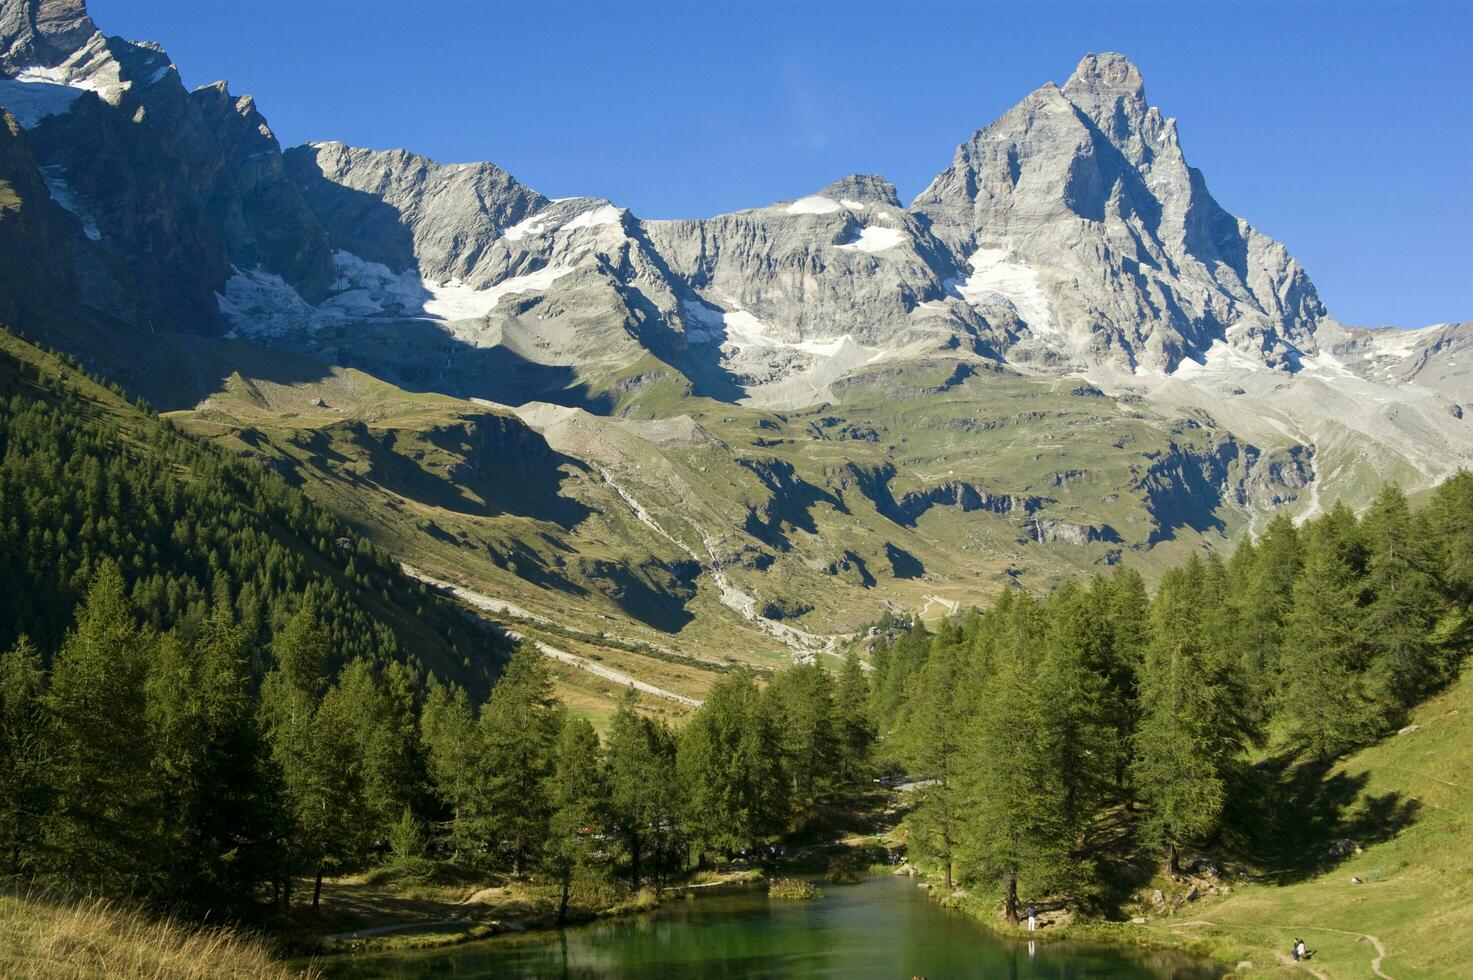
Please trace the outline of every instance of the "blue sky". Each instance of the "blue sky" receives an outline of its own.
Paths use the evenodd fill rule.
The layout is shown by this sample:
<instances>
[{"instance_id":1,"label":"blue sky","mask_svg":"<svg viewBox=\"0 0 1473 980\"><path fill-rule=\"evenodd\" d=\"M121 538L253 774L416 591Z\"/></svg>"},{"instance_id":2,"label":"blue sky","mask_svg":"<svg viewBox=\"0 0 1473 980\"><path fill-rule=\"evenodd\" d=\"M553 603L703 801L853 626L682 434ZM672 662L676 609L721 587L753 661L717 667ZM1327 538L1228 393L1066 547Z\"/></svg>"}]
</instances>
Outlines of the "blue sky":
<instances>
[{"instance_id":1,"label":"blue sky","mask_svg":"<svg viewBox=\"0 0 1473 980\"><path fill-rule=\"evenodd\" d=\"M1121 50L1140 65L1151 102L1179 120L1184 149L1223 205L1287 244L1313 277L1332 313L1347 323L1414 325L1473 317L1473 3L1234 2L1116 3L748 2L491 2L454 0L90 0L103 32L164 43L190 87L226 77L236 93L251 92L285 145L326 138L379 148L403 146L445 161L492 160L548 196L605 196L645 217L701 216L803 195L848 172L881 173L894 181L906 202L949 162L956 145L1045 81L1063 82L1085 51Z\"/></svg>"}]
</instances>

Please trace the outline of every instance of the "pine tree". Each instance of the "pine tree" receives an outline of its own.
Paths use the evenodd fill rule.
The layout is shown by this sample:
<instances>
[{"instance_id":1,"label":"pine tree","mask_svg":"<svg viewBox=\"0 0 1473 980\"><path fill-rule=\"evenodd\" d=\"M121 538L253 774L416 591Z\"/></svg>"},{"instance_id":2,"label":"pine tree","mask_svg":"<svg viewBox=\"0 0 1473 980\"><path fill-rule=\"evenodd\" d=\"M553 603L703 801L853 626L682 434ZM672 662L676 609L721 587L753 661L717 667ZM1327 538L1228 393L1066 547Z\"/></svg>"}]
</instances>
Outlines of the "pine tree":
<instances>
[{"instance_id":1,"label":"pine tree","mask_svg":"<svg viewBox=\"0 0 1473 980\"><path fill-rule=\"evenodd\" d=\"M1449 666L1430 639L1436 616L1438 584L1433 574L1437 564L1430 543L1431 534L1425 520L1412 514L1400 489L1391 485L1381 490L1362 523L1371 555L1365 584L1369 597L1363 622L1365 641L1388 721L1394 721L1448 676Z\"/></svg>"},{"instance_id":2,"label":"pine tree","mask_svg":"<svg viewBox=\"0 0 1473 980\"><path fill-rule=\"evenodd\" d=\"M559 885L560 895L557 925L565 920L574 878L599 871L598 843L607 819L608 789L600 756L598 736L587 719L569 717L564 724L557 743L550 788L550 814L547 838L543 846L543 867Z\"/></svg>"},{"instance_id":3,"label":"pine tree","mask_svg":"<svg viewBox=\"0 0 1473 980\"><path fill-rule=\"evenodd\" d=\"M482 748L467 694L462 688L432 680L419 719L419 734L429 778L435 796L449 814L452 838L458 854L473 847L475 834L467 820L473 812L477 776L482 771L481 754Z\"/></svg>"},{"instance_id":4,"label":"pine tree","mask_svg":"<svg viewBox=\"0 0 1473 980\"><path fill-rule=\"evenodd\" d=\"M246 674L247 644L244 632L233 623L228 605L221 605L191 642L186 642L175 629L163 637L150 664L146 684L148 735L153 748L151 780L160 788L162 824L154 831L160 846L164 890L181 902L202 910L221 909L238 912L249 907L258 884L279 875L285 856L281 842L284 818L276 785L266 769L266 751L259 738Z\"/></svg>"},{"instance_id":5,"label":"pine tree","mask_svg":"<svg viewBox=\"0 0 1473 980\"><path fill-rule=\"evenodd\" d=\"M869 766L870 751L876 735L869 711L870 685L856 648L847 652L838 680L835 696L835 725L839 751L840 771L844 779L854 781L864 778Z\"/></svg>"},{"instance_id":6,"label":"pine tree","mask_svg":"<svg viewBox=\"0 0 1473 980\"><path fill-rule=\"evenodd\" d=\"M1310 542L1304 571L1294 586L1294 603L1287 619L1283 649L1283 678L1279 701L1280 715L1286 720L1289 737L1324 760L1361 742L1373 718L1374 700L1366 689L1360 610L1355 599L1357 584L1338 540L1324 534Z\"/></svg>"},{"instance_id":7,"label":"pine tree","mask_svg":"<svg viewBox=\"0 0 1473 980\"><path fill-rule=\"evenodd\" d=\"M1440 578L1446 590L1463 611L1465 632L1473 623L1467 623L1467 611L1473 603L1473 472L1462 469L1438 486L1428 509L1429 522L1435 530L1436 558L1442 569ZM1461 641L1467 642L1466 634Z\"/></svg>"},{"instance_id":8,"label":"pine tree","mask_svg":"<svg viewBox=\"0 0 1473 980\"><path fill-rule=\"evenodd\" d=\"M337 681L338 696L344 700L344 709L361 761L366 810L358 817L364 821L366 834L373 839L386 839L388 830L419 798L420 766L412 703L391 693L386 682L363 659L355 659L344 668Z\"/></svg>"},{"instance_id":9,"label":"pine tree","mask_svg":"<svg viewBox=\"0 0 1473 980\"><path fill-rule=\"evenodd\" d=\"M51 804L47 782L50 750L44 728L44 704L46 677L38 650L22 635L14 647L0 655L0 874L21 875L33 871L40 858L40 829Z\"/></svg>"},{"instance_id":10,"label":"pine tree","mask_svg":"<svg viewBox=\"0 0 1473 980\"><path fill-rule=\"evenodd\" d=\"M52 722L48 740L52 748L51 783L56 808L45 830L50 864L73 885L90 885L110 894L157 894L160 857L152 832L158 823L159 796L149 775L152 753L146 722L145 676L158 639L152 631L139 628L125 593L122 575L116 565L108 561L99 567L76 622L54 660L46 704Z\"/></svg>"},{"instance_id":11,"label":"pine tree","mask_svg":"<svg viewBox=\"0 0 1473 980\"><path fill-rule=\"evenodd\" d=\"M826 670L813 663L792 667L776 675L765 692L764 705L776 728L777 743L782 753L784 771L788 780L790 803L799 813L807 812L820 793L828 786L839 763L839 747L834 722L833 680Z\"/></svg>"},{"instance_id":12,"label":"pine tree","mask_svg":"<svg viewBox=\"0 0 1473 980\"><path fill-rule=\"evenodd\" d=\"M1043 681L1037 664L1027 663L1028 651L1015 648L999 657L967 732L956 782L963 805L959 812L961 860L968 878L1002 885L1004 915L1010 924L1017 924L1019 888L1039 896L1066 882L1076 828L1072 826L1068 779L1069 758L1065 716L1069 709Z\"/></svg>"},{"instance_id":13,"label":"pine tree","mask_svg":"<svg viewBox=\"0 0 1473 980\"><path fill-rule=\"evenodd\" d=\"M929 655L915 677L895 732L896 750L911 776L925 782L916 792L916 808L908 820L912 847L919 855L940 863L948 890L953 886L954 866L963 818L963 726L974 702L966 675L966 654L956 637L936 637Z\"/></svg>"},{"instance_id":14,"label":"pine tree","mask_svg":"<svg viewBox=\"0 0 1473 980\"><path fill-rule=\"evenodd\" d=\"M612 828L619 836L629 860L632 888L640 888L646 864L652 857L657 865L665 858L679 809L673 736L658 722L641 716L635 711L636 698L631 688L621 700L611 722L607 750L607 783L609 790L609 816Z\"/></svg>"},{"instance_id":15,"label":"pine tree","mask_svg":"<svg viewBox=\"0 0 1473 980\"><path fill-rule=\"evenodd\" d=\"M788 812L777 732L761 695L749 672L741 671L720 680L680 735L677 760L679 776L685 792L686 821L698 849L703 853L715 852L734 853L758 844L785 829Z\"/></svg>"},{"instance_id":16,"label":"pine tree","mask_svg":"<svg viewBox=\"0 0 1473 980\"><path fill-rule=\"evenodd\" d=\"M515 874L525 874L541 848L547 831L550 804L546 784L553 767L555 745L564 720L562 707L553 696L551 678L542 656L531 644L523 643L514 653L500 681L496 685L478 723L478 735L482 748L472 801L471 827L486 847L509 863Z\"/></svg>"},{"instance_id":17,"label":"pine tree","mask_svg":"<svg viewBox=\"0 0 1473 980\"><path fill-rule=\"evenodd\" d=\"M1303 550L1296 527L1287 513L1281 512L1271 521L1257 546L1254 564L1246 589L1242 605L1245 615L1243 625L1244 658L1249 675L1266 680L1277 676L1283 625L1292 599L1292 588L1303 564Z\"/></svg>"},{"instance_id":18,"label":"pine tree","mask_svg":"<svg viewBox=\"0 0 1473 980\"><path fill-rule=\"evenodd\" d=\"M1070 583L1057 590L1044 605L1044 624L1040 655L1036 665L1022 665L1035 671L1030 685L1038 700L1036 725L1047 734L1059 769L1058 780L1063 789L1059 815L1072 837L1063 844L1071 848L1105 798L1115 776L1115 762L1124 753L1117 741L1116 714L1122 707L1112 696L1111 686L1116 668L1111 636L1092 595Z\"/></svg>"},{"instance_id":19,"label":"pine tree","mask_svg":"<svg viewBox=\"0 0 1473 980\"><path fill-rule=\"evenodd\" d=\"M362 818L365 808L362 758L355 740L351 713L341 694L334 689L319 697L328 682L324 672L329 651L326 632L317 618L316 604L304 603L274 650L278 666L262 682L259 710L260 723L291 815L292 868L314 875L313 908L319 907L322 879L328 870L346 866L362 856L368 844ZM290 904L290 880L282 890L283 903Z\"/></svg>"},{"instance_id":20,"label":"pine tree","mask_svg":"<svg viewBox=\"0 0 1473 980\"><path fill-rule=\"evenodd\" d=\"M1196 575L1179 569L1165 576L1151 611L1152 639L1146 649L1139 683L1142 717L1134 739L1133 783L1151 807L1142 826L1147 838L1164 849L1170 869L1177 872L1181 845L1215 830L1225 801L1224 780L1219 764L1221 749L1215 742L1214 708L1206 679L1207 668L1194 593L1200 574L1200 563Z\"/></svg>"}]
</instances>

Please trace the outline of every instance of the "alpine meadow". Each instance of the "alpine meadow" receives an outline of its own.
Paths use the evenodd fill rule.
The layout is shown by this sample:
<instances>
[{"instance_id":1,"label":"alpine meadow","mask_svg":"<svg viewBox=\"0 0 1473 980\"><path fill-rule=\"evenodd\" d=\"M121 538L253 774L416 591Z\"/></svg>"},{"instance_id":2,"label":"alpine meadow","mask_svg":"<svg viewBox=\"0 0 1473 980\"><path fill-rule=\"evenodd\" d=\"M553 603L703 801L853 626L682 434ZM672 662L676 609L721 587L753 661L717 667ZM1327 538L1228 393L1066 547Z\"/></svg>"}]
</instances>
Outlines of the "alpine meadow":
<instances>
[{"instance_id":1,"label":"alpine meadow","mask_svg":"<svg viewBox=\"0 0 1473 980\"><path fill-rule=\"evenodd\" d=\"M1470 258L1457 218L1473 115L1448 59L1473 39L1473 16L1451 5L1041 5L657 3L192 5L166 0L0 0L0 975L22 977L1041 977L1447 979L1473 975L1473 320L1362 327L1329 311L1469 302L1443 273ZM1221 205L1186 151L1200 144L1233 196L1305 239L1326 296L1287 247ZM495 145L547 194L492 162L448 163L380 144L396 127L449 153ZM1359 120L1400 98L1401 116L1373 147L1341 151L1346 107L1365 96ZM599 195L618 185L656 215L749 193L755 206L706 217L651 218ZM1236 61L1209 90L1192 56L1207 24ZM225 64L268 89L282 116L224 83L184 84ZM1064 71L967 136L979 104L1005 106L1052 64ZM1399 174L1325 212L1325 196L1383 173L1393 143ZM962 106L965 122L922 173L915 160ZM1207 138L1252 120L1275 149ZM1182 121L1147 99L1143 67L1164 80ZM189 64L109 26L157 29ZM850 151L896 177L825 170Z\"/></svg>"}]
</instances>

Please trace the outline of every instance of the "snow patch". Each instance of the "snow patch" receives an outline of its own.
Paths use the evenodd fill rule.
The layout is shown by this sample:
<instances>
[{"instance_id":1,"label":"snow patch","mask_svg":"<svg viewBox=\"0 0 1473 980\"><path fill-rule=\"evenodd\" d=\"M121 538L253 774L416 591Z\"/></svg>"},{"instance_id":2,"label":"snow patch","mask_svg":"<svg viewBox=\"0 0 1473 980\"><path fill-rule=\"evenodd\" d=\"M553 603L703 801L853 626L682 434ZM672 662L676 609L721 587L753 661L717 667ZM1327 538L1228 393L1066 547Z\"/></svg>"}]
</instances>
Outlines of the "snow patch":
<instances>
[{"instance_id":1,"label":"snow patch","mask_svg":"<svg viewBox=\"0 0 1473 980\"><path fill-rule=\"evenodd\" d=\"M1215 339L1204 353L1204 358L1202 362L1185 357L1169 376L1180 379L1199 379L1234 380L1245 374L1266 370L1266 366L1243 351L1220 339Z\"/></svg>"},{"instance_id":2,"label":"snow patch","mask_svg":"<svg viewBox=\"0 0 1473 980\"><path fill-rule=\"evenodd\" d=\"M569 231L585 228L592 228L620 224L622 209L606 204L585 212L572 219L562 226L562 230Z\"/></svg>"},{"instance_id":3,"label":"snow patch","mask_svg":"<svg viewBox=\"0 0 1473 980\"><path fill-rule=\"evenodd\" d=\"M844 205L829 198L819 195L811 195L799 199L789 204L785 211L789 214L825 214L837 212L844 209Z\"/></svg>"},{"instance_id":4,"label":"snow patch","mask_svg":"<svg viewBox=\"0 0 1473 980\"><path fill-rule=\"evenodd\" d=\"M855 211L862 211L866 209L866 205L862 202L850 199L841 199L840 204L847 209Z\"/></svg>"},{"instance_id":5,"label":"snow patch","mask_svg":"<svg viewBox=\"0 0 1473 980\"><path fill-rule=\"evenodd\" d=\"M23 129L34 129L45 117L68 113L76 100L82 96L84 89L38 79L26 80L18 78L10 80L0 79L0 104L14 116Z\"/></svg>"},{"instance_id":6,"label":"snow patch","mask_svg":"<svg viewBox=\"0 0 1473 980\"><path fill-rule=\"evenodd\" d=\"M682 308L688 317L703 326L687 335L693 343L709 343L721 339L721 347L735 349L758 348L794 350L820 357L832 357L847 349L862 352L871 357L879 356L882 352L859 344L847 333L837 339L788 341L771 335L769 325L748 311L737 309L723 311L698 301L682 301ZM703 339L698 342L693 335L698 333Z\"/></svg>"},{"instance_id":7,"label":"snow patch","mask_svg":"<svg viewBox=\"0 0 1473 980\"><path fill-rule=\"evenodd\" d=\"M85 48L75 54L69 62L57 67L28 67L16 75L14 80L24 84L41 84L62 86L80 91L92 91L109 104L116 105L120 103L122 94L132 88L132 81L121 81L118 65L104 51L101 58ZM84 53L90 55L85 61L78 63L77 58Z\"/></svg>"},{"instance_id":8,"label":"snow patch","mask_svg":"<svg viewBox=\"0 0 1473 980\"><path fill-rule=\"evenodd\" d=\"M51 198L56 204L76 217L81 222L85 236L92 241L100 241L102 237L95 215L92 211L61 175L65 169L59 166L47 166L39 168Z\"/></svg>"},{"instance_id":9,"label":"snow patch","mask_svg":"<svg viewBox=\"0 0 1473 980\"><path fill-rule=\"evenodd\" d=\"M975 306L1000 305L1011 307L1035 334L1054 331L1051 307L1039 284L1037 271L1031 267L1008 260L1008 250L1003 248L979 248L970 258L968 263L973 272L964 282L951 281L950 285L962 299Z\"/></svg>"},{"instance_id":10,"label":"snow patch","mask_svg":"<svg viewBox=\"0 0 1473 980\"><path fill-rule=\"evenodd\" d=\"M333 263L338 274L328 298L314 307L280 276L260 269L236 271L216 298L221 312L244 334L274 336L293 329L315 330L325 325L378 318L427 319L448 322L487 317L505 295L544 290L573 269L562 267L547 267L479 289L458 281L438 283L423 281L414 267L397 274L381 263L371 262L347 251L334 252Z\"/></svg>"},{"instance_id":11,"label":"snow patch","mask_svg":"<svg viewBox=\"0 0 1473 980\"><path fill-rule=\"evenodd\" d=\"M872 253L880 252L900 245L907 240L906 234L900 229L874 227L864 227L855 241L836 246L837 248L845 250L854 250Z\"/></svg>"},{"instance_id":12,"label":"snow patch","mask_svg":"<svg viewBox=\"0 0 1473 980\"><path fill-rule=\"evenodd\" d=\"M483 318L493 311L503 296L522 293L544 291L559 279L573 270L569 268L550 266L525 275L508 278L490 287L477 289L458 282L425 285L433 297L423 304L424 313L432 318L449 321L464 319Z\"/></svg>"},{"instance_id":13,"label":"snow patch","mask_svg":"<svg viewBox=\"0 0 1473 980\"><path fill-rule=\"evenodd\" d=\"M527 237L540 236L549 230L547 222L534 215L528 217L504 231L502 237L510 241L517 241Z\"/></svg>"}]
</instances>

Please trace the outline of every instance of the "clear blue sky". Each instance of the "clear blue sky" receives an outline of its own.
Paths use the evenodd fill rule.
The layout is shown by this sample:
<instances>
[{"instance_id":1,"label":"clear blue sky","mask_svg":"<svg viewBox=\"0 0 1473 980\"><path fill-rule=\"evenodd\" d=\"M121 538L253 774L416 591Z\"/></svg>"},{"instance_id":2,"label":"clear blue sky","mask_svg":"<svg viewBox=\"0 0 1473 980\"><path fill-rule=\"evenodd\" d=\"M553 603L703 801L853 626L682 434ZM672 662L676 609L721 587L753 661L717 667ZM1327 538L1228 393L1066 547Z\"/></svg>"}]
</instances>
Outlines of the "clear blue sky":
<instances>
[{"instance_id":1,"label":"clear blue sky","mask_svg":"<svg viewBox=\"0 0 1473 980\"><path fill-rule=\"evenodd\" d=\"M797 197L852 171L884 174L907 201L948 163L956 145L1048 79L1062 83L1084 51L1121 50L1140 65L1151 102L1178 119L1184 148L1222 204L1285 243L1308 269L1332 313L1347 323L1414 325L1473 317L1473 3L1240 2L1147 4L777 2L482 2L475 0L91 0L90 8L104 32L164 43L190 87L226 77L236 93L252 93L284 144L330 138L378 148L403 146L444 161L491 160L548 196L605 196L647 218L700 216Z\"/></svg>"}]
</instances>

